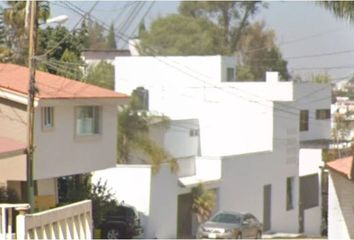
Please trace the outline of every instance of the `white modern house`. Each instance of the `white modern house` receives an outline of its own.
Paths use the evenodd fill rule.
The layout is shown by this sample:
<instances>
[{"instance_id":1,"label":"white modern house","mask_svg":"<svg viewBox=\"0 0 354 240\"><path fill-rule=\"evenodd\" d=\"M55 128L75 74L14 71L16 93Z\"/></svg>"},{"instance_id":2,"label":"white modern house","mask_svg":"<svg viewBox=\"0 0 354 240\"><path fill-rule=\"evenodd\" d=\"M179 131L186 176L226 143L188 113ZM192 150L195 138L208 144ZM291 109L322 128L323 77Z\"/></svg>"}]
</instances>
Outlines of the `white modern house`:
<instances>
[{"instance_id":1,"label":"white modern house","mask_svg":"<svg viewBox=\"0 0 354 240\"><path fill-rule=\"evenodd\" d=\"M46 209L55 206L58 200L56 179L59 177L90 172L115 166L116 156L117 106L128 102L127 95L43 72L37 71L36 77L38 92L35 99L34 141L35 145L34 160L34 173L37 208ZM0 184L15 189L20 197L24 197L24 189L26 178L26 158L22 149L26 142L27 130L27 91L29 75L29 68L11 64L0 64L0 135L5 143L4 153L14 153L14 150L18 150L16 155L7 155L0 159Z\"/></svg>"},{"instance_id":2,"label":"white modern house","mask_svg":"<svg viewBox=\"0 0 354 240\"><path fill-rule=\"evenodd\" d=\"M179 161L180 172L176 175L169 173L168 166L164 166L156 176L152 176L148 165L127 165L95 173L95 182L102 177L116 192L118 199L135 206L144 216L145 237L174 238L194 235L197 225L191 214L192 197L191 188L202 182L209 189L215 191L217 198L216 210L219 209L253 213L264 225L264 232L303 232L313 235L320 235L321 213L321 202L319 176L320 147L311 145L319 139L330 139L330 133L330 86L306 83L300 84L279 81L277 72L268 72L264 82L236 82L235 75L236 58L221 56L160 57L131 57L116 57L116 90L128 94L138 87L142 89L147 108L152 112L164 115L171 119L170 127L151 126L151 136L157 141ZM313 195L300 195L306 192L308 184L316 188ZM133 181L122 181L119 176L123 173ZM140 172L145 171L145 178L138 179ZM299 207L300 198L307 203ZM306 150L300 150L300 144L306 146ZM133 194L129 189L136 189Z\"/></svg>"}]
</instances>

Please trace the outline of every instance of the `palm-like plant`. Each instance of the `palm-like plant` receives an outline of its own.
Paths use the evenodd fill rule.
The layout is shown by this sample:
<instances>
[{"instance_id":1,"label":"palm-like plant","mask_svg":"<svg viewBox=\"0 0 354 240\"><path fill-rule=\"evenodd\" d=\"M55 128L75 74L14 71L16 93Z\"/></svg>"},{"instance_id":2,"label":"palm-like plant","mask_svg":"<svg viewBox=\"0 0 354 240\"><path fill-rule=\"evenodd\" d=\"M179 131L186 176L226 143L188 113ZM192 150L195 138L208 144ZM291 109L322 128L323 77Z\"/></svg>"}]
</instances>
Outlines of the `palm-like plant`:
<instances>
[{"instance_id":1,"label":"palm-like plant","mask_svg":"<svg viewBox=\"0 0 354 240\"><path fill-rule=\"evenodd\" d=\"M3 19L5 26L7 29L8 38L12 40L8 42L9 46L8 47L12 50L15 62L23 64L27 58L26 58L28 42L27 32L25 28L26 8L26 1L7 1L7 7L2 10L3 14ZM49 1L38 1L37 6L38 20L44 21L49 17L50 13Z\"/></svg>"},{"instance_id":2,"label":"palm-like plant","mask_svg":"<svg viewBox=\"0 0 354 240\"><path fill-rule=\"evenodd\" d=\"M133 153L142 152L144 155L144 161L149 164L151 164L153 173L155 174L159 171L161 163L169 163L172 172L178 172L178 165L176 160L171 157L167 151L163 149L160 145L149 137L149 122L151 119L144 110L140 108L141 104L139 98L134 91L133 91L129 105L120 110L118 117L118 163L122 164L129 163L131 160ZM161 120L167 124L168 119L161 116Z\"/></svg>"},{"instance_id":3,"label":"palm-like plant","mask_svg":"<svg viewBox=\"0 0 354 240\"><path fill-rule=\"evenodd\" d=\"M208 190L204 188L206 187L201 183L199 183L196 187L192 188L193 203L192 208L193 213L196 215L198 223L199 222L200 223L204 222L209 219L215 206L215 198L216 198L215 194L212 190Z\"/></svg>"},{"instance_id":4,"label":"palm-like plant","mask_svg":"<svg viewBox=\"0 0 354 240\"><path fill-rule=\"evenodd\" d=\"M352 21L354 20L354 2L350 1L318 1L317 3L330 11L337 17Z\"/></svg>"}]
</instances>

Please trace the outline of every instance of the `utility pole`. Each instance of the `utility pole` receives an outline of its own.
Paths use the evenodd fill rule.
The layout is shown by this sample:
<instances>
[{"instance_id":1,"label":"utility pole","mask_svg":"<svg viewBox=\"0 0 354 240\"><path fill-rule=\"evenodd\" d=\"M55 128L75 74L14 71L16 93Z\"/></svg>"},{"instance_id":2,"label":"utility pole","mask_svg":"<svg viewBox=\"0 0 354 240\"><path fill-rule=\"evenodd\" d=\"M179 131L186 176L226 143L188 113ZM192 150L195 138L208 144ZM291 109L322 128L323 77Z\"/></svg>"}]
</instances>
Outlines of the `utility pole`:
<instances>
[{"instance_id":1,"label":"utility pole","mask_svg":"<svg viewBox=\"0 0 354 240\"><path fill-rule=\"evenodd\" d=\"M34 104L36 91L35 80L36 69L35 68L35 59L37 40L37 29L38 25L37 20L37 0L31 0L30 12L29 35L29 54L28 58L29 70L28 100L27 111L28 118L27 127L27 139L26 158L27 180L27 200L30 205L30 212L33 212L35 208L34 193L34 148Z\"/></svg>"}]
</instances>

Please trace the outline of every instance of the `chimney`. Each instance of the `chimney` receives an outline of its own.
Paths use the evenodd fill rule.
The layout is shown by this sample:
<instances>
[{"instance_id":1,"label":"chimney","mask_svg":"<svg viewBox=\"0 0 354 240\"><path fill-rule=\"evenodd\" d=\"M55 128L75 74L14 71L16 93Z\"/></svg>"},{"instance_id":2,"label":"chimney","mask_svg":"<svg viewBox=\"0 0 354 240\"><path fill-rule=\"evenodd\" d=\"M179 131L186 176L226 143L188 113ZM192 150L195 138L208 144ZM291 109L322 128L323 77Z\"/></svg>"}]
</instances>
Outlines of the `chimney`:
<instances>
[{"instance_id":1,"label":"chimney","mask_svg":"<svg viewBox=\"0 0 354 240\"><path fill-rule=\"evenodd\" d=\"M277 72L268 72L267 70L266 75L266 82L269 83L274 83L279 82L279 73Z\"/></svg>"}]
</instances>

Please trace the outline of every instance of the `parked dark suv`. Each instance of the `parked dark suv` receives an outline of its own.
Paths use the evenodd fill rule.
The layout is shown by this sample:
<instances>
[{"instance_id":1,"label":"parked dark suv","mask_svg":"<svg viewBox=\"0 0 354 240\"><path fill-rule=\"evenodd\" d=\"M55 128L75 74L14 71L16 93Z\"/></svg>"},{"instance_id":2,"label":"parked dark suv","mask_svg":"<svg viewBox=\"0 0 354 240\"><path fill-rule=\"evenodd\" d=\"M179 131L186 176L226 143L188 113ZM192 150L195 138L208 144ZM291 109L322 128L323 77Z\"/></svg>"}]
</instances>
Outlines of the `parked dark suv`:
<instances>
[{"instance_id":1,"label":"parked dark suv","mask_svg":"<svg viewBox=\"0 0 354 240\"><path fill-rule=\"evenodd\" d=\"M108 214L105 219L100 226L101 232L101 237L105 239L123 239L121 238L127 239L132 238L141 234L143 230L140 224L140 221L138 213L135 208L130 206L124 205L120 205L113 211Z\"/></svg>"}]
</instances>

